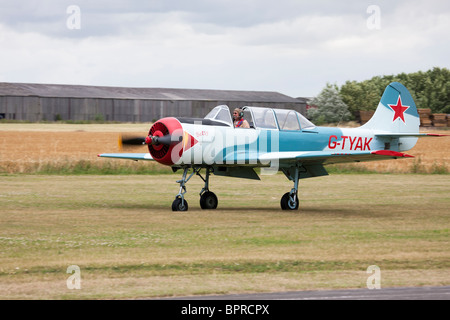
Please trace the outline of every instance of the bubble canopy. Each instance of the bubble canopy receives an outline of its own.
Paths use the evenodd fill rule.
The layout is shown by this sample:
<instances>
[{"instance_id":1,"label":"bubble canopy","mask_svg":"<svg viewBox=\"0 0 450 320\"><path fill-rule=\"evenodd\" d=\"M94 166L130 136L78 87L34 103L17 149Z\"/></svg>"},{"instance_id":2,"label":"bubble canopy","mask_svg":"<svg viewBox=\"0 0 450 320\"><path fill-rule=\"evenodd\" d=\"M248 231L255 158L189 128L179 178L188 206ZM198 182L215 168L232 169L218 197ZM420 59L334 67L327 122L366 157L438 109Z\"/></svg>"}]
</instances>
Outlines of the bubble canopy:
<instances>
[{"instance_id":1,"label":"bubble canopy","mask_svg":"<svg viewBox=\"0 0 450 320\"><path fill-rule=\"evenodd\" d=\"M287 130L292 131L306 129L310 129L316 126L298 112L294 110L246 106L242 108L244 112L244 117L249 123L251 128L275 130ZM229 107L225 105L219 105L212 109L205 117L205 119L209 119L221 122L229 126L233 126L233 124Z\"/></svg>"}]
</instances>

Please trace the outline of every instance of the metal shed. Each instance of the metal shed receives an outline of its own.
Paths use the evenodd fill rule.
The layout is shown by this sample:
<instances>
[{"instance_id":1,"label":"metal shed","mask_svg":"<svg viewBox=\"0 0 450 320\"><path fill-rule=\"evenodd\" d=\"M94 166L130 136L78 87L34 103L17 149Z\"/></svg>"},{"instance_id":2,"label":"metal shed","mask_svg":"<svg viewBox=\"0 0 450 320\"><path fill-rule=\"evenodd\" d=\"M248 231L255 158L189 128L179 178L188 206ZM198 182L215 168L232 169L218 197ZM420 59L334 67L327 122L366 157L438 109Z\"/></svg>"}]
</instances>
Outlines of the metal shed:
<instances>
[{"instance_id":1,"label":"metal shed","mask_svg":"<svg viewBox=\"0 0 450 320\"><path fill-rule=\"evenodd\" d=\"M231 109L247 105L277 108L292 109L305 115L306 109L306 99L294 98L276 92L260 91L215 90L193 89L149 88L137 88L94 86L44 84L6 83L0 82L0 118L38 122L36 121L75 120L97 120L127 122L151 122L162 117L171 116L202 117L217 105L224 104L228 105Z\"/></svg>"}]
</instances>

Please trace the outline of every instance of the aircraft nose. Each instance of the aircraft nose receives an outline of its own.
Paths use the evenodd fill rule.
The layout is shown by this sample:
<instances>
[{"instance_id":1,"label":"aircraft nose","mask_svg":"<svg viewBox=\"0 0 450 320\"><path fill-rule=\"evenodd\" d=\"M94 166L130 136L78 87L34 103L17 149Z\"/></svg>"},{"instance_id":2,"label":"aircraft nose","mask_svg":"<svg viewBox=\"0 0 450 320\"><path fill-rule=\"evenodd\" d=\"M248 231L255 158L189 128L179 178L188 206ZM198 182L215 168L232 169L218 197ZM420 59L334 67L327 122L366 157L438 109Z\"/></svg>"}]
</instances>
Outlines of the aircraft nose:
<instances>
[{"instance_id":1,"label":"aircraft nose","mask_svg":"<svg viewBox=\"0 0 450 320\"><path fill-rule=\"evenodd\" d=\"M172 165L180 159L183 151L182 148L175 147L181 142L183 129L181 123L175 118L169 117L158 120L150 129L149 134L145 140L152 143L147 143L150 153L155 160L166 165Z\"/></svg>"}]
</instances>

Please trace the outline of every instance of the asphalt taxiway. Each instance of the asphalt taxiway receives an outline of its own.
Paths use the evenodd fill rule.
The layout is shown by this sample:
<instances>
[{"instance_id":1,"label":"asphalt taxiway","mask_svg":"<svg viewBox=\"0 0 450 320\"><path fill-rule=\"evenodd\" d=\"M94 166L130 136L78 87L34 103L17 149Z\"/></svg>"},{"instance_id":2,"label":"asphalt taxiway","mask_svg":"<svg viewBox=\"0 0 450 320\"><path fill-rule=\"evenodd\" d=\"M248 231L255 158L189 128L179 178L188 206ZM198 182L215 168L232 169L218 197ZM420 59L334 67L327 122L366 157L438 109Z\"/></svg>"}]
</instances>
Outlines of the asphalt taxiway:
<instances>
[{"instance_id":1,"label":"asphalt taxiway","mask_svg":"<svg viewBox=\"0 0 450 320\"><path fill-rule=\"evenodd\" d=\"M218 295L182 297L171 298L175 300L450 300L450 286L441 286L439 287L399 287L395 288L367 289L326 290L312 291L298 291L282 292L266 293L244 294Z\"/></svg>"}]
</instances>

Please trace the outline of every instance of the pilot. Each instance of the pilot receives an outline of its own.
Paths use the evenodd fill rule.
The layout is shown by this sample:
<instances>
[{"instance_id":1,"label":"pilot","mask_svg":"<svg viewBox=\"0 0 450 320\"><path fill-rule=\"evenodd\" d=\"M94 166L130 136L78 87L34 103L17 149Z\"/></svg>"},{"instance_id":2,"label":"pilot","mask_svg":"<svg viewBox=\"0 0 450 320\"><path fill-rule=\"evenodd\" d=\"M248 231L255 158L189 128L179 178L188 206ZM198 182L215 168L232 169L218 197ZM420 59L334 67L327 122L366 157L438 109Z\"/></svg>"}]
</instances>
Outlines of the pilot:
<instances>
[{"instance_id":1,"label":"pilot","mask_svg":"<svg viewBox=\"0 0 450 320\"><path fill-rule=\"evenodd\" d=\"M249 123L243 118L244 114L243 110L238 108L236 108L233 113L234 125L235 128L250 128Z\"/></svg>"}]
</instances>

